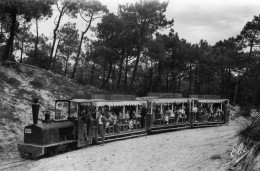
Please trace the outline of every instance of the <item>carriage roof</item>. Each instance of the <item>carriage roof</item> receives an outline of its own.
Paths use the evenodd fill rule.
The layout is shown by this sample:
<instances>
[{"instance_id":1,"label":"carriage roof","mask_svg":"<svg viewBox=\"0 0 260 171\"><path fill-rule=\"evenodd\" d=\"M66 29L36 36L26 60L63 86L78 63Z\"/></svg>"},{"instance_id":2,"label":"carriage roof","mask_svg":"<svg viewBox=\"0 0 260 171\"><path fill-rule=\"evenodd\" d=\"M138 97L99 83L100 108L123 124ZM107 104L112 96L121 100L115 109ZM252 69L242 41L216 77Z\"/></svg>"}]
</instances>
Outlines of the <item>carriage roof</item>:
<instances>
[{"instance_id":1,"label":"carriage roof","mask_svg":"<svg viewBox=\"0 0 260 171\"><path fill-rule=\"evenodd\" d=\"M226 101L229 101L229 99L194 99L200 103L222 103Z\"/></svg>"},{"instance_id":2,"label":"carriage roof","mask_svg":"<svg viewBox=\"0 0 260 171\"><path fill-rule=\"evenodd\" d=\"M146 104L146 101L142 100L113 100L97 99L73 99L69 101L79 103L82 105L86 105L99 106L107 106L105 105L110 106L133 106L142 105Z\"/></svg>"}]
</instances>

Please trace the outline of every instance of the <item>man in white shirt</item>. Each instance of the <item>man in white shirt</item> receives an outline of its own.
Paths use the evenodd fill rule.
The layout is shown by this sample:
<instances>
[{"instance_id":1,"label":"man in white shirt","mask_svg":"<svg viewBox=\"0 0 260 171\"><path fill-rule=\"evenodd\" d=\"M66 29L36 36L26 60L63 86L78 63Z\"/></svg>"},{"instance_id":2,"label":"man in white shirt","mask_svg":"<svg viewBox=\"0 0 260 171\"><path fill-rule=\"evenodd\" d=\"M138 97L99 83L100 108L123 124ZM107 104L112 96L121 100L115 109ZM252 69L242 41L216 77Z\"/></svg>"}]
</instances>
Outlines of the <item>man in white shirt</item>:
<instances>
[{"instance_id":1,"label":"man in white shirt","mask_svg":"<svg viewBox=\"0 0 260 171\"><path fill-rule=\"evenodd\" d=\"M192 113L193 111L194 115L195 122L197 122L197 118L198 108L196 105L192 108Z\"/></svg>"}]
</instances>

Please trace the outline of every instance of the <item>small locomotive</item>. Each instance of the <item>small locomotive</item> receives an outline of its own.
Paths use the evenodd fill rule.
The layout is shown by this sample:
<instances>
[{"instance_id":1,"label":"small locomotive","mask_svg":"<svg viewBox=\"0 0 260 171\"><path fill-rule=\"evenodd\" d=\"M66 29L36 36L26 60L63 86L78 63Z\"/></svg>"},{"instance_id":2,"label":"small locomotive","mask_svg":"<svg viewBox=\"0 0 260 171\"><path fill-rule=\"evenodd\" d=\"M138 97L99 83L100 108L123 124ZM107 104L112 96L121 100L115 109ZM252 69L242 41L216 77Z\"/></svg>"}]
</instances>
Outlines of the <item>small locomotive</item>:
<instances>
[{"instance_id":1,"label":"small locomotive","mask_svg":"<svg viewBox=\"0 0 260 171\"><path fill-rule=\"evenodd\" d=\"M40 123L38 122L39 106L38 100L34 100L34 103L32 104L33 120L33 124L24 127L24 143L18 145L18 149L22 157L28 155L34 158L44 155L52 155L64 151L70 150L87 146L93 143L93 133L95 128L94 123L94 119L87 116L82 112L84 108L84 104L88 103L88 100L55 100L55 118L50 121L50 114L45 114L45 119ZM57 107L62 106L67 111L63 111ZM77 113L70 113L73 111L75 112L75 109L79 109Z\"/></svg>"}]
</instances>

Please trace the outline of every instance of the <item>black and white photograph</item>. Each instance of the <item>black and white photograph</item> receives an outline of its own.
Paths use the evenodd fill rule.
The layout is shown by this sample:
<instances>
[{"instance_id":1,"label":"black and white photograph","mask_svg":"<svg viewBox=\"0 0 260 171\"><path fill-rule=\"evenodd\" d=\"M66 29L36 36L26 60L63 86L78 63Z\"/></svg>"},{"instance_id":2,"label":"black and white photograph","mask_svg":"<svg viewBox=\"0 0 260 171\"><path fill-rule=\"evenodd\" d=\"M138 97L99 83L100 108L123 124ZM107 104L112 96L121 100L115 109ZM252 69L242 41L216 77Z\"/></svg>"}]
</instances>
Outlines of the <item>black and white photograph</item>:
<instances>
[{"instance_id":1,"label":"black and white photograph","mask_svg":"<svg viewBox=\"0 0 260 171\"><path fill-rule=\"evenodd\" d=\"M260 0L255 0L0 0L0 171L214 171L260 171Z\"/></svg>"}]
</instances>

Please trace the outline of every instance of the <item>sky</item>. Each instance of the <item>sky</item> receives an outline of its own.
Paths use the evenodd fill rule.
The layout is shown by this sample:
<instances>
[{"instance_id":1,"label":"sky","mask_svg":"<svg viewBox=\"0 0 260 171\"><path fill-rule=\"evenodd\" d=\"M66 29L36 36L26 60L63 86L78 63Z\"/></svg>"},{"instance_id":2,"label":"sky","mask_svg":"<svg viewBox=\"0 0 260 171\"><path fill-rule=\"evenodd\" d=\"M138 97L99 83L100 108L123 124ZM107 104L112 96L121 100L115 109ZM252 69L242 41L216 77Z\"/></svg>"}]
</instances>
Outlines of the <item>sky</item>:
<instances>
[{"instance_id":1,"label":"sky","mask_svg":"<svg viewBox=\"0 0 260 171\"><path fill-rule=\"evenodd\" d=\"M239 34L245 25L247 21L252 21L253 17L260 14L260 0L169 0L168 7L166 13L166 18L170 20L170 19L174 19L174 24L172 28L178 33L180 38L183 38L192 43L198 43L202 39L206 40L209 44L213 45L217 42ZM110 12L117 13L118 4L134 3L140 0L99 0L102 4L106 5ZM49 32L49 36L51 36L53 27L54 27L53 21L49 21L41 24L40 30L44 33ZM79 28L84 27L85 23L82 21L78 21L77 24ZM67 22L66 18L63 22ZM169 32L165 32L166 35Z\"/></svg>"}]
</instances>

